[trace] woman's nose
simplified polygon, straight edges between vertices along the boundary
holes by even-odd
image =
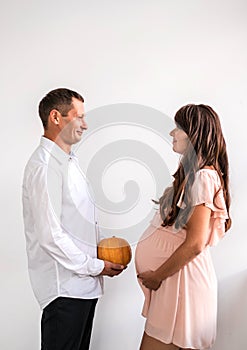
[[[173,137],[174,135],[175,129],[174,129],[170,131],[169,135]]]

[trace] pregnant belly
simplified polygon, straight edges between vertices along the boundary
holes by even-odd
[[[150,226],[144,233],[139,241],[137,245],[135,256],[135,261],[137,273],[140,273],[149,270],[155,270],[170,257],[175,250],[184,242],[185,236],[183,231],[175,233],[172,232],[163,228],[155,228]]]

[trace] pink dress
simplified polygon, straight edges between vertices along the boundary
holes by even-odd
[[[197,172],[191,191],[194,206],[203,204],[211,209],[211,215],[207,246],[198,256],[176,273],[162,282],[160,288],[156,291],[152,291],[146,288],[140,283],[145,299],[142,314],[146,318],[145,331],[148,335],[167,344],[172,343],[182,348],[205,349],[211,347],[215,340],[216,332],[217,300],[217,281],[208,246],[216,245],[225,232],[225,221],[228,217],[219,176],[215,170],[207,169],[202,169]],[[162,227],[161,215],[157,212],[147,229],[140,238],[136,249],[135,260],[137,273],[156,269],[169,258],[174,251],[182,244],[186,237],[186,229],[176,230],[173,226]],[[213,197],[220,188],[214,204]],[[184,203],[178,203],[179,207],[184,208]]]

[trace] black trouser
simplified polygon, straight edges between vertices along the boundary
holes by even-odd
[[[44,308],[41,321],[41,350],[88,350],[90,342],[95,307],[98,299],[79,299],[63,297],[59,297],[51,302],[48,306]]]

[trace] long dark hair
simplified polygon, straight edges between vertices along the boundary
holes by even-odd
[[[216,112],[209,106],[201,104],[197,105],[193,104],[189,104],[179,109],[175,116],[175,122],[188,136],[189,140],[189,144],[181,159],[177,170],[173,176],[174,180],[172,186],[167,188],[159,201],[160,207],[160,211],[163,222],[163,226],[170,226],[174,224],[176,228],[185,226],[188,220],[192,210],[191,195],[191,188],[194,182],[196,172],[200,169],[210,166],[216,170],[220,178],[222,187],[227,210],[229,216],[230,199],[229,190],[229,165],[225,141],[223,135],[219,118]],[[177,204],[182,195],[183,202],[187,205],[181,211]],[[231,227],[230,216],[226,221],[226,231]]]

